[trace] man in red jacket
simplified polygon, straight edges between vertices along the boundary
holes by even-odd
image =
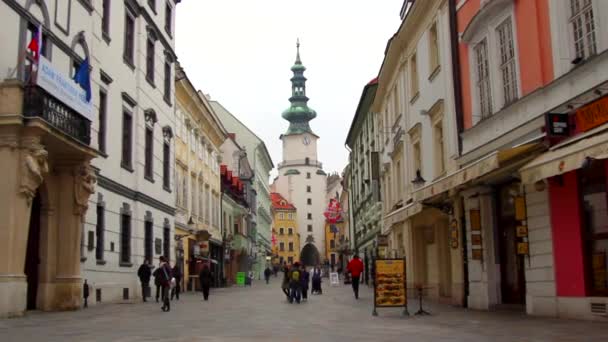
[[[364,267],[363,263],[357,254],[355,254],[352,260],[348,263],[347,267],[347,271],[351,273],[352,281],[352,286],[354,293],[356,299],[358,299],[359,289],[359,282],[360,276],[363,271]]]

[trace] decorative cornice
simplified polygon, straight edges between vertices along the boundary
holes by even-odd
[[[129,106],[134,107],[138,104],[137,103],[127,92],[123,91],[122,94],[122,98]]]
[[[134,201],[140,202],[172,216],[175,215],[176,208],[161,202],[145,194],[131,189],[102,175],[98,174],[97,176],[98,186],[119,195],[121,195]]]
[[[100,77],[101,81],[107,85],[111,84],[113,81],[113,80],[106,72],[101,69],[100,70]]]
[[[94,10],[93,3],[92,5],[91,0],[78,0],[78,2],[86,9],[90,16],[91,15]]]

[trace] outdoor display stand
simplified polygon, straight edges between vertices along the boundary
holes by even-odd
[[[378,316],[376,308],[389,307],[403,307],[403,316],[409,316],[407,302],[405,258],[401,259],[375,259],[375,266],[374,293],[374,306],[372,316]]]

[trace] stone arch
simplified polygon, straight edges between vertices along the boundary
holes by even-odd
[[[48,9],[44,0],[27,0],[25,7],[26,11],[30,12],[32,5],[35,5],[39,7],[42,13],[44,20],[44,22],[42,23],[45,27],[50,28],[51,24]]]
[[[76,71],[75,68],[76,63],[80,64],[84,59],[89,59],[89,66],[91,62],[90,57],[89,47],[85,35],[85,31],[79,31],[74,37],[71,43],[70,48],[72,52],[71,59],[70,57],[71,62],[70,69],[70,75],[74,75]],[[77,52],[77,48],[79,45],[82,49],[85,56],[80,56]]]
[[[20,18],[19,31],[19,46],[21,51],[25,51],[29,43],[28,30],[29,25],[37,26],[39,23],[48,31],[50,31],[51,23],[48,8],[44,0],[26,0],[25,9],[27,11],[27,15]],[[18,67],[16,70],[18,79],[25,80],[28,76],[26,69],[26,62],[18,56],[16,63]],[[46,59],[52,60],[52,41],[45,36],[42,36],[48,39],[42,39],[45,43],[44,47]],[[31,13],[32,6],[37,6],[42,14],[42,22]]]
[[[308,266],[314,266],[319,265],[321,261],[319,252],[317,248],[314,244],[310,243],[307,243],[302,249],[300,255],[300,261],[303,265]]]

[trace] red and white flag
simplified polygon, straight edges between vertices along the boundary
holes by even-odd
[[[27,49],[32,52],[35,61],[38,62],[41,54],[42,48],[42,27],[40,24],[36,29],[36,31],[32,37],[32,39],[28,45]]]

